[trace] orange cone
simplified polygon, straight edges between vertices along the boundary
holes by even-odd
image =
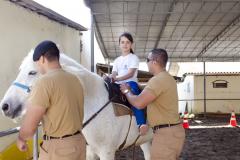
[[[232,111],[231,115],[230,124],[231,126],[236,127],[237,125],[236,117],[234,111]]]
[[[189,125],[187,117],[187,114],[189,113],[185,112],[184,111],[183,124],[183,128],[188,129],[189,129]]]

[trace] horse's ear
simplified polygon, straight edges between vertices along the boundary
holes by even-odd
[[[33,47],[29,52],[28,55],[31,56],[33,55],[34,51]]]

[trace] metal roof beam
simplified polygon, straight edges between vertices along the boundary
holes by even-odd
[[[79,24],[65,17],[50,9],[34,1],[24,0],[7,0],[17,5],[32,11],[38,14],[46,17],[61,24],[65,25],[80,31],[87,31],[87,28],[86,28]]]
[[[197,56],[198,57],[202,57],[208,50],[209,49],[219,40],[226,34],[227,34],[228,31],[233,27],[237,25],[240,21],[240,13],[233,21],[222,30],[219,32],[219,34],[214,37],[201,51]]]
[[[154,47],[155,48],[157,48],[158,45],[162,36],[163,32],[164,31],[169,18],[171,15],[171,13],[173,10],[175,3],[177,3],[178,0],[173,0],[168,11],[169,12],[171,12],[167,14],[164,20],[163,25],[161,31],[160,31],[155,44]]]
[[[109,56],[107,52],[106,48],[103,42],[102,36],[99,31],[99,27],[97,22],[96,24],[96,18],[94,14],[93,16],[95,27],[96,38],[98,42],[100,48],[104,57],[106,58],[110,57]]]

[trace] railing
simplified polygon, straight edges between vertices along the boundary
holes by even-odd
[[[34,135],[33,140],[33,160],[38,160],[38,129]],[[0,131],[0,138],[3,137],[14,134],[19,132],[20,128],[21,127],[15,127],[17,128],[13,128],[5,131]]]
[[[210,103],[212,103],[218,101],[226,101],[226,105],[230,105],[228,106],[229,112],[233,110],[235,110],[230,106],[236,105],[239,101],[240,103],[240,99],[238,98],[208,98],[204,99],[198,98],[191,98],[193,99],[189,98],[191,99],[179,99],[178,101],[179,103],[183,102],[180,107],[180,105],[179,105],[181,112],[184,106],[185,107],[184,111],[190,111],[187,109],[193,109],[194,106],[193,105],[194,102],[201,102],[205,101],[207,102],[206,107],[206,109],[211,108],[209,107]],[[206,117],[207,112],[200,112],[203,113]],[[187,103],[184,103],[185,102]]]
[[[214,98],[208,98],[204,100],[214,101],[219,100],[223,101],[226,100],[240,100],[240,99],[233,98],[231,99],[227,98],[229,99],[223,98],[220,99],[219,97],[218,99],[216,98],[212,99]],[[205,99],[179,99],[179,101],[202,101]]]

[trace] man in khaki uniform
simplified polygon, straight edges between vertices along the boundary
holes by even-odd
[[[63,70],[59,62],[59,51],[55,43],[48,41],[43,41],[34,49],[33,59],[37,64],[38,70],[42,75],[35,83],[33,89],[30,94],[26,114],[20,130],[17,142],[18,147],[22,152],[27,150],[26,140],[31,138],[35,132],[40,121],[42,121],[43,130],[44,134],[43,138],[43,142],[40,147],[40,153],[39,160],[86,160],[86,142],[81,132],[83,117],[83,89],[81,84],[77,77]]]
[[[134,106],[141,109],[147,106],[147,117],[149,125],[153,128],[154,133],[152,145],[151,150],[151,160],[178,160],[181,153],[185,138],[185,132],[180,122],[180,118],[178,112],[178,101],[177,88],[176,83],[173,77],[167,72],[165,68],[168,60],[167,52],[163,49],[153,49],[149,54],[147,60],[148,67],[150,72],[154,75],[149,81],[144,89],[140,95],[134,95],[130,92],[129,87],[125,84],[121,86],[121,90],[126,96],[129,102]]]

